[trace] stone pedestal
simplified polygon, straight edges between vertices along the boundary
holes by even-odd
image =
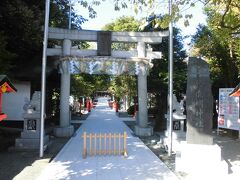
[[[187,144],[186,141],[182,141],[184,142],[181,142],[181,150],[176,152],[176,157],[175,161],[176,163],[175,170],[180,172],[184,172],[188,174],[189,176],[193,178],[194,177],[199,178],[208,179],[211,177],[223,177],[227,175],[228,173],[228,164],[224,161],[222,161],[221,154],[221,148],[217,145],[209,145],[191,144]]]
[[[71,124],[70,126],[62,127],[58,127],[54,128],[54,135],[58,137],[71,137],[73,135],[74,131],[74,128]]]
[[[183,115],[180,115],[173,113],[173,121],[172,138],[172,151],[175,152],[178,150],[179,150],[179,148],[181,141],[185,141],[186,139],[186,132],[184,132],[184,121],[186,118],[186,116],[182,114]],[[169,133],[167,129],[161,137],[160,135],[160,140],[162,144],[163,144],[166,149],[168,149],[168,145],[169,141],[168,136],[169,138],[168,133]],[[165,114],[165,118],[167,119],[167,127],[169,127],[169,114]]]
[[[40,146],[40,113],[38,112],[36,113],[25,113],[23,114],[24,120],[24,129],[22,133],[21,132],[21,137],[16,139],[15,142],[15,146],[9,149],[12,150],[24,150],[24,151],[38,150]],[[49,138],[46,134],[44,137],[44,148],[45,150],[49,141]]]
[[[149,136],[153,135],[153,127],[149,126],[150,127],[141,127],[137,125],[136,125],[134,129],[135,133],[135,135],[140,136]]]

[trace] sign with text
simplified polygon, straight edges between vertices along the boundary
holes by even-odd
[[[219,91],[219,100],[218,119],[218,127],[220,128],[224,128],[236,130],[240,130],[239,111],[239,97],[232,97],[228,95],[233,91],[234,88],[220,88]]]

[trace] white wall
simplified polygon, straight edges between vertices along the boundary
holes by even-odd
[[[2,105],[2,109],[3,113],[7,114],[8,118],[4,120],[23,120],[22,114],[24,113],[23,107],[26,102],[26,98],[28,100],[30,100],[30,82],[18,82],[16,83],[12,82],[12,84],[16,87],[17,91],[16,93],[3,93]]]

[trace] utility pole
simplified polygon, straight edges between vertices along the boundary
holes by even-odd
[[[173,121],[173,106],[172,102],[173,96],[173,27],[172,18],[171,21],[169,23],[169,119],[168,136],[168,156],[171,156],[172,152],[172,139]],[[172,16],[172,0],[169,0],[169,15]]]
[[[47,56],[46,54],[48,42],[48,34],[49,16],[50,4],[50,0],[46,0],[45,5],[45,16],[44,33],[43,47],[42,64],[42,68],[41,85],[41,104],[40,121],[40,158],[42,158],[44,154],[44,128],[45,110],[45,98],[46,80],[46,60]]]
[[[72,4],[71,0],[69,0],[69,24],[68,28],[70,31],[71,27],[71,14]]]

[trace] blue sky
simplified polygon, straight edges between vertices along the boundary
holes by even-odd
[[[94,19],[90,19],[82,25],[83,30],[84,29],[93,30],[101,30],[101,29],[105,24],[113,22],[116,19],[124,15],[127,16],[133,15],[136,19],[140,19],[142,17],[146,17],[147,13],[147,12],[144,11],[136,15],[131,7],[127,9],[123,9],[120,11],[114,11],[114,7],[112,1],[113,0],[105,0],[100,6],[96,6],[95,9],[97,13],[97,17]],[[205,19],[206,19],[205,15],[202,12],[202,4],[198,3],[196,6],[189,9],[183,12],[183,16],[189,13],[193,15],[193,17],[190,21],[190,26],[186,27],[184,25],[183,20],[180,20],[175,26],[179,27],[182,31],[182,36],[193,35],[196,31],[196,29],[199,23],[204,24],[206,23]],[[88,10],[76,4],[75,9],[76,10],[78,14],[82,15],[87,18],[88,18]],[[159,14],[159,12],[166,12],[166,14],[168,10],[167,3],[165,3],[165,4],[153,12],[157,14]],[[189,46],[188,45],[190,42],[190,38],[184,40],[184,44],[186,49],[188,50]]]

